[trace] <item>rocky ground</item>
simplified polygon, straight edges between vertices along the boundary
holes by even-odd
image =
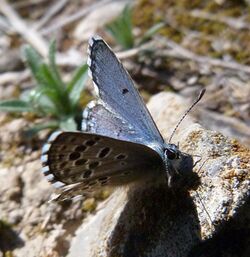
[[[155,240],[155,248],[147,249],[143,256],[187,256],[187,252],[198,242],[213,249],[226,238],[236,251],[224,251],[224,255],[217,252],[210,255],[202,253],[192,256],[249,256],[249,216],[247,211],[249,199],[250,96],[249,40],[250,36],[250,8],[247,1],[193,1],[193,5],[188,1],[136,1],[133,14],[134,34],[139,35],[157,21],[164,21],[165,27],[144,45],[136,46],[131,50],[122,50],[103,27],[118,14],[129,1],[60,1],[60,3],[43,0],[35,4],[31,1],[0,1],[0,100],[16,98],[26,90],[34,87],[35,82],[31,78],[30,73],[22,60],[21,47],[28,42],[42,54],[46,55],[48,42],[52,37],[58,40],[58,64],[67,80],[73,69],[86,60],[87,39],[94,33],[100,34],[112,45],[133,77],[146,101],[156,94],[150,102],[150,109],[166,140],[183,111],[183,106],[191,102],[203,87],[208,90],[202,101],[192,113],[193,119],[187,118],[181,128],[186,129],[196,121],[203,126],[198,129],[192,125],[186,136],[180,137],[180,143],[183,148],[193,154],[196,147],[204,158],[213,152],[214,156],[208,162],[203,169],[198,171],[203,182],[198,191],[201,196],[212,221],[220,224],[211,229],[208,223],[209,219],[195,192],[191,191],[191,202],[195,204],[190,220],[188,208],[184,220],[200,227],[192,231],[189,242],[184,241],[187,248],[178,248],[175,243],[174,249],[180,251],[179,255],[161,255],[173,246],[160,247],[182,225],[180,218],[160,240]],[[9,257],[104,256],[134,256],[116,247],[127,243],[131,250],[135,246],[120,236],[121,232],[130,237],[133,225],[126,231],[119,230],[138,210],[131,214],[127,206],[135,206],[127,197],[129,189],[120,189],[104,202],[110,192],[97,192],[93,198],[76,202],[68,201],[56,203],[48,201],[54,190],[40,173],[41,165],[40,159],[41,148],[51,131],[45,129],[32,138],[25,135],[24,130],[33,124],[46,119],[30,114],[8,114],[0,112],[0,256]],[[92,88],[89,80],[81,100],[83,106],[92,96]],[[114,217],[123,219],[103,227],[103,213],[108,217]],[[228,225],[236,233],[222,238],[220,233]],[[167,227],[172,220],[171,214],[167,213],[163,228]],[[114,246],[114,252],[106,251],[107,242]],[[90,245],[96,250],[87,256],[85,252]],[[233,244],[235,237],[242,239],[241,244]],[[157,198],[157,193],[147,192],[148,199],[153,196]],[[93,238],[103,240],[97,245],[91,242]],[[149,213],[158,206],[145,206]],[[109,235],[112,231],[118,237],[118,241]],[[198,130],[202,131],[196,136],[192,133]],[[169,200],[169,195],[164,193],[164,199]],[[29,35],[29,25],[34,31]],[[223,152],[218,152],[219,146],[223,147]],[[183,231],[187,232],[188,228],[184,226]],[[90,228],[96,223],[94,231]],[[137,237],[134,241],[141,244]],[[110,210],[112,205],[116,211]],[[216,241],[216,233],[220,239]],[[146,247],[142,242],[142,249]]]

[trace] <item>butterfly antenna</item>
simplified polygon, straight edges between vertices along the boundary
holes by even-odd
[[[211,217],[209,213],[206,208],[205,204],[203,203],[203,199],[202,199],[197,191],[195,191],[196,195],[204,210],[210,222],[210,224],[209,224],[211,229],[214,229],[214,222],[213,222]]]
[[[175,127],[169,139],[169,143],[171,143],[171,141],[177,129],[183,120],[186,116],[192,109],[201,99],[205,93],[206,89],[202,89],[199,94],[199,95],[195,101],[186,111]]]
[[[204,210],[210,222],[210,224],[209,224],[211,229],[214,230],[215,225],[208,211],[207,210],[202,198],[201,198],[199,193],[196,191],[195,190],[196,195]],[[209,159],[208,157],[201,165],[198,170],[197,173],[198,174],[205,164]],[[201,184],[201,188],[202,190],[202,186]],[[201,160],[200,158],[199,162]]]

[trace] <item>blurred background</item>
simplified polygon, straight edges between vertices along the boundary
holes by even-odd
[[[88,39],[95,34],[100,35],[113,49],[131,75],[146,102],[155,94],[164,91],[175,92],[192,101],[201,89],[206,88],[207,94],[194,112],[200,123],[206,128],[219,131],[233,140],[237,139],[246,147],[250,147],[250,1],[246,0],[207,0],[201,1],[175,0],[148,0],[127,1],[119,0],[102,0],[98,1],[82,0],[70,1],[26,0],[12,1],[0,0],[0,229],[0,257],[23,256],[66,256],[75,231],[87,215],[94,212],[98,203],[109,195],[108,191],[99,192],[92,198],[74,203],[70,201],[50,204],[46,203],[54,190],[42,176],[39,171],[41,167],[40,160],[41,148],[50,133],[56,129],[75,130],[80,128],[82,108],[94,97],[92,85],[88,77],[86,64]]]

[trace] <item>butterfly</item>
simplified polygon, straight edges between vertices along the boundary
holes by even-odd
[[[156,177],[163,178],[170,187],[176,176],[182,175],[183,171],[187,174],[192,170],[193,164],[185,153],[181,152],[177,145],[165,142],[136,88],[131,78],[111,49],[102,38],[95,36],[89,40],[88,57],[89,74],[92,79],[97,96],[97,100],[92,101],[88,104],[83,112],[82,131],[76,132],[67,132],[57,131],[52,134],[43,148],[41,159],[43,165],[42,172],[46,177],[56,188],[60,188],[62,192],[56,199],[62,200],[80,195],[86,195],[105,186],[118,186],[147,178]]]

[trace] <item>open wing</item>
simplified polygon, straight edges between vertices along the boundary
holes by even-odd
[[[158,143],[163,143],[163,140],[151,116],[133,83],[132,79],[109,47],[100,37],[94,37],[90,40],[89,47],[89,57],[88,62],[90,74],[93,80],[97,92],[101,100],[104,109],[108,110],[117,116],[125,126],[120,126],[125,132],[127,127],[128,127],[137,134],[135,142],[144,144],[157,142]],[[94,121],[97,123],[92,126],[103,126],[103,134],[110,135],[105,128],[106,124],[100,116]],[[134,141],[133,136],[130,141]],[[113,135],[115,138],[116,134]]]
[[[43,148],[42,160],[43,166],[42,171],[48,180],[56,187],[63,188],[73,184],[77,187],[70,190],[71,196],[94,190],[103,186],[112,186],[126,184],[130,182],[144,177],[150,174],[163,165],[162,160],[158,153],[146,146],[139,144],[128,142],[94,134],[77,132],[54,132],[51,136],[48,142]]]

